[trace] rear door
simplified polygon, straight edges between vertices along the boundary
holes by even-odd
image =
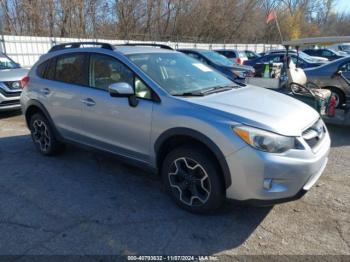
[[[76,140],[80,139],[82,129],[81,114],[82,106],[80,101],[82,92],[88,84],[88,78],[87,55],[84,53],[69,53],[55,57],[49,60],[45,73],[42,77],[44,77],[36,85],[39,97],[38,100],[44,104],[54,122],[56,127],[62,136],[69,139]]]

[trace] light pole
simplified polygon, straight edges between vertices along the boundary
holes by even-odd
[[[0,5],[0,52],[5,53],[6,55],[6,50],[4,38],[3,28],[4,16],[3,7],[4,6]]]

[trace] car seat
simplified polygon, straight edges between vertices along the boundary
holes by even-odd
[[[293,61],[289,58],[289,66],[287,69],[288,81],[288,85],[292,93],[297,96],[301,100],[308,100],[301,97],[306,96],[315,98],[316,102],[315,108],[321,113],[325,115],[327,107],[328,109],[328,104],[330,101],[332,94],[330,90],[318,88],[317,86],[313,88],[310,87],[307,82],[307,78],[303,69],[297,68]],[[303,101],[309,104],[307,101]]]

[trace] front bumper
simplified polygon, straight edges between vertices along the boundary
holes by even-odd
[[[328,132],[317,147],[317,152],[308,147],[304,150],[290,150],[284,154],[274,154],[258,151],[248,145],[237,152],[227,157],[226,160],[230,170],[232,182],[231,186],[226,191],[226,195],[228,199],[253,202],[258,201],[268,203],[277,203],[289,201],[299,198],[315,184],[323,172],[327,164],[330,147],[330,140]]]

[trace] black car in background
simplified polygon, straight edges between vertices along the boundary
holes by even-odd
[[[177,51],[184,53],[197,60],[221,72],[227,76],[230,79],[235,81],[244,82],[246,77],[250,77],[255,75],[255,71],[253,67],[250,66],[240,65],[228,59],[224,56],[216,52],[211,50],[199,49],[178,49]]]
[[[342,58],[346,55],[342,55],[335,51],[330,49],[324,48],[320,49],[307,49],[303,50],[303,52],[311,56],[315,56],[327,58],[330,61],[336,60],[337,59]]]

